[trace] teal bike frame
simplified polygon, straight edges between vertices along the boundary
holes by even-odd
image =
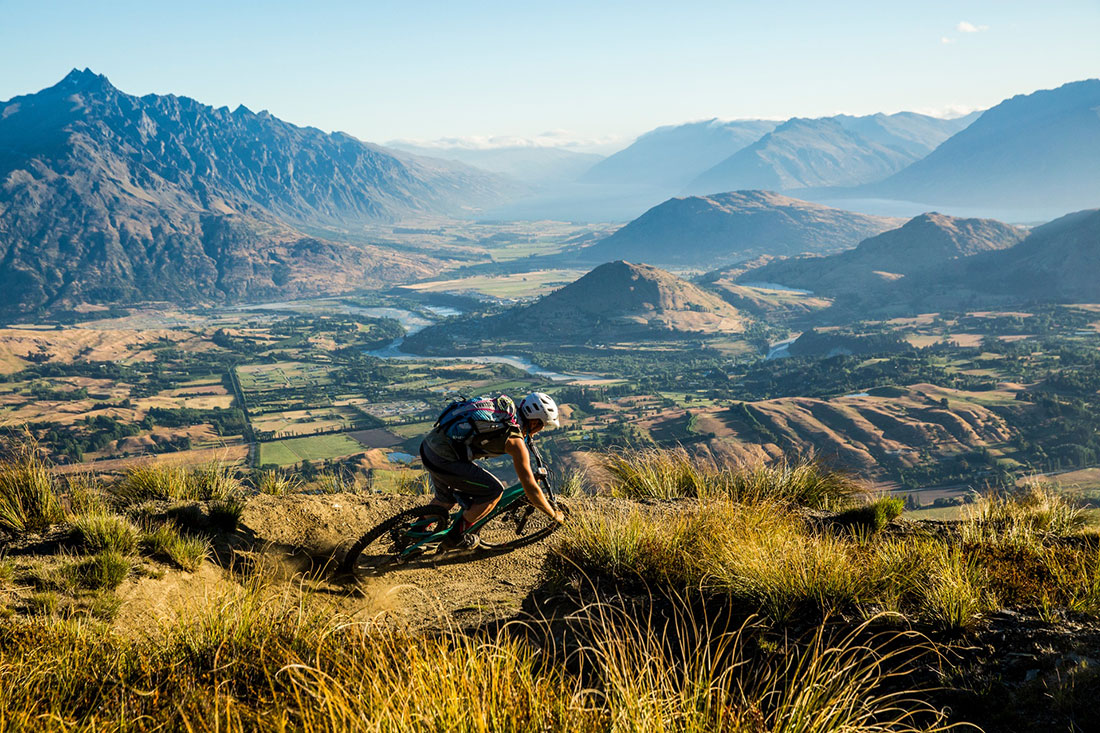
[[[411,540],[410,544],[397,554],[398,558],[405,559],[441,542],[448,533],[455,522],[459,521],[468,507],[460,504],[460,508],[452,513],[447,527],[434,532],[418,531],[412,528],[406,532],[406,537]],[[495,518],[522,505],[527,502],[526,494],[521,483],[516,483],[504,491],[494,508],[485,516],[469,527],[466,532],[474,532]],[[547,500],[553,508],[558,505],[549,478],[549,473],[538,450],[529,436],[524,439],[528,450],[536,465],[533,470]],[[528,503],[531,513],[521,519],[517,527],[517,535],[521,532],[532,513],[540,510]]]

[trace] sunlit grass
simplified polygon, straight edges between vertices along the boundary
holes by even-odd
[[[64,514],[50,470],[33,440],[19,437],[14,440],[0,459],[0,528],[15,532],[33,532],[40,531],[63,520]]]
[[[160,524],[143,533],[141,539],[141,548],[155,559],[171,563],[183,570],[190,571],[196,570],[210,553],[210,542],[207,538],[184,535],[177,528],[170,524]]]
[[[122,554],[130,554],[136,549],[138,541],[138,531],[136,526],[124,517],[102,512],[77,515],[72,520],[72,536],[77,545],[88,552],[113,551]]]
[[[131,637],[115,635],[96,622],[41,617],[0,621],[0,638],[7,652],[0,660],[0,706],[11,729],[60,730],[142,729],[150,722],[171,730],[352,731],[452,730],[465,731],[571,730],[832,732],[943,730],[943,717],[904,685],[904,674],[929,654],[929,646],[918,637],[895,634],[873,638],[862,625],[838,637],[827,625],[763,651],[750,640],[756,628],[727,625],[699,614],[688,600],[677,598],[665,621],[635,616],[601,602],[579,609],[566,621],[591,642],[578,647],[555,647],[546,621],[515,623],[482,633],[442,632],[408,633],[371,621],[343,622],[286,587],[280,593],[264,582],[253,582],[220,601],[203,606],[157,632]],[[43,597],[36,602],[41,614],[53,613],[57,600]]]
[[[112,493],[123,501],[132,503],[153,500],[227,501],[242,496],[243,488],[229,466],[214,463],[195,469],[189,469],[181,466],[148,464],[137,466],[129,470],[122,479],[110,486]]]
[[[1064,544],[1051,527],[1070,533],[1077,524],[1072,509],[1049,497],[1041,501],[1030,494],[996,500],[992,510],[981,510],[955,534],[892,533],[883,531],[898,509],[894,502],[876,502],[832,516],[831,521],[810,521],[782,502],[710,499],[664,508],[643,507],[576,511],[564,530],[551,568],[556,582],[568,586],[579,578],[607,579],[615,588],[697,589],[745,614],[756,613],[776,624],[834,615],[865,617],[881,610],[897,612],[936,628],[956,630],[972,627],[982,614],[1006,604],[1027,608],[1054,607],[1100,615],[1100,562],[1088,544]],[[1009,519],[996,525],[991,532],[990,517]]]
[[[608,487],[613,495],[637,499],[705,498],[721,497],[749,501],[779,500],[814,508],[830,508],[842,506],[864,491],[849,475],[826,468],[815,460],[782,461],[771,465],[759,464],[747,467],[720,465],[712,460],[691,455],[683,448],[669,449],[649,448],[627,450],[606,454],[601,465],[609,477]]]

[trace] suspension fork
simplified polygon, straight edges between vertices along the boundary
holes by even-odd
[[[534,457],[536,465],[534,473],[541,487],[548,502],[553,508],[557,509],[556,497],[549,479],[549,471],[537,446],[532,435],[528,434],[523,438],[528,449],[530,455]]]

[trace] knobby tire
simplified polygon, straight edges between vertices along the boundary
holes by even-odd
[[[417,540],[409,540],[407,533],[414,523],[427,522],[429,527],[433,532],[446,527],[449,520],[449,514],[440,507],[422,506],[404,511],[377,525],[357,540],[349,549],[342,563],[342,570],[349,573],[358,574],[364,572],[360,561],[366,562],[365,572],[378,571],[404,561],[400,554],[407,546]]]

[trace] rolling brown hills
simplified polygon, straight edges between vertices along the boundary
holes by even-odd
[[[1011,437],[1011,426],[983,401],[997,397],[998,393],[985,394],[980,400],[973,394],[927,384],[918,384],[905,388],[904,394],[886,397],[861,394],[827,399],[792,397],[744,403],[742,407],[701,414],[697,419],[698,432],[714,432],[717,438],[709,442],[712,451],[743,461],[770,460],[792,453],[813,453],[830,462],[868,477],[883,476],[885,467],[911,467],[1003,443]],[[1005,393],[1004,398],[1011,401],[1011,394]]]

